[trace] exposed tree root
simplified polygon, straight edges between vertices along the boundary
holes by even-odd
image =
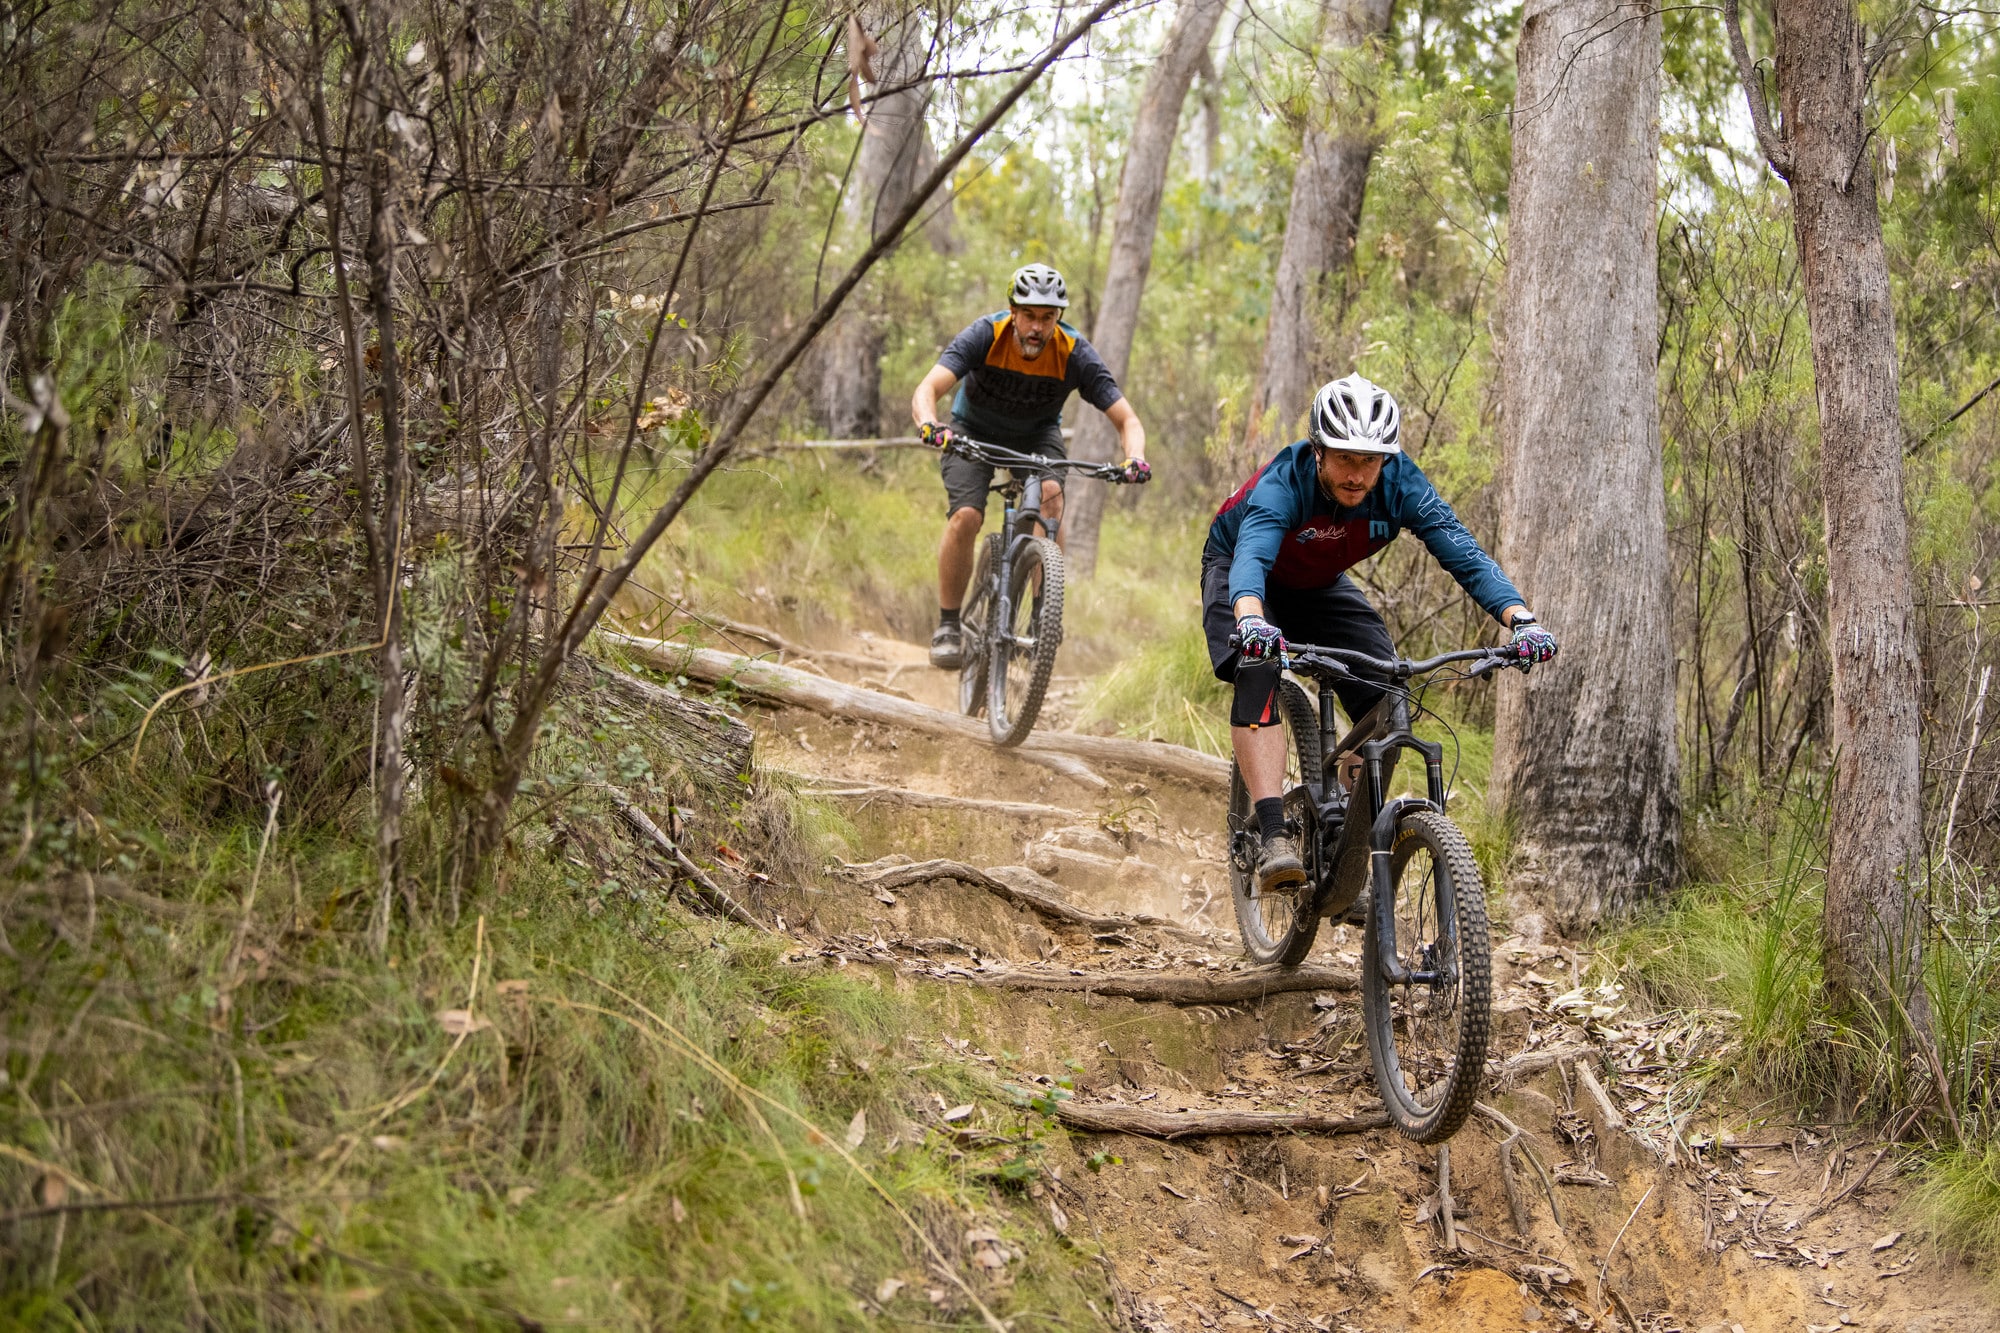
[[[1262,968],[1233,972],[1149,971],[1086,971],[1079,974],[1033,969],[989,969],[974,975],[979,984],[1010,991],[1086,992],[1097,995],[1187,1005],[1218,1005],[1256,1001],[1274,994],[1321,990],[1355,990],[1359,981],[1353,970],[1310,964],[1292,968]]]
[[[1490,1085],[1497,1091],[1506,1091],[1521,1079],[1553,1067],[1565,1061],[1595,1053],[1589,1046],[1571,1044],[1544,1048],[1518,1053],[1503,1060],[1488,1060],[1488,1074]]]
[[[1079,824],[1090,823],[1092,817],[1084,812],[1037,803],[978,799],[848,781],[807,774],[780,771],[782,775],[808,785],[815,797],[843,799],[924,808],[959,809],[1025,819],[1060,819]]]
[[[1379,1110],[1345,1117],[1266,1111],[1209,1110],[1168,1112],[1115,1103],[1081,1103],[1071,1100],[1057,1103],[1056,1117],[1070,1127],[1098,1133],[1125,1133],[1167,1140],[1198,1136],[1288,1133],[1334,1135],[1364,1132],[1388,1126],[1388,1116]]]
[[[892,890],[913,884],[950,880],[981,887],[1011,903],[1067,923],[1098,930],[1145,927],[1203,944],[1213,943],[1209,938],[1153,915],[1094,914],[1061,899],[1059,887],[1033,870],[1020,866],[998,867],[989,871],[945,858],[889,867],[864,876],[860,881],[866,887]]]
[[[669,857],[694,887],[698,898],[711,909],[739,923],[765,933],[774,933],[771,929],[712,880],[641,810],[618,788],[608,788],[609,793],[626,824],[659,851]]]
[[[650,663],[708,682],[729,681],[745,693],[826,714],[878,722],[936,734],[956,736],[990,746],[990,736],[985,723],[878,691],[836,682],[801,671],[724,652],[602,630],[599,637]],[[1228,762],[1184,746],[1044,730],[1009,752],[1020,758],[1052,767],[1092,786],[1109,786],[1087,766],[1098,763],[1167,776],[1213,788],[1228,781]]]

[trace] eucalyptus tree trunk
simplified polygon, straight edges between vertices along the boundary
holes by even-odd
[[[1894,1018],[1899,1010],[1921,1031],[1930,1025],[1922,982],[1920,676],[1904,489],[1895,324],[1865,114],[1868,75],[1863,33],[1853,0],[1777,0],[1774,10],[1781,130],[1769,118],[1760,71],[1751,63],[1731,0],[1724,13],[1760,144],[1774,169],[1789,182],[1813,350],[1827,554],[1833,779],[1822,945],[1825,981],[1837,1007]]]
[[[1365,47],[1388,32],[1393,0],[1324,0],[1321,12],[1320,83],[1302,138],[1274,285],[1261,370],[1252,392],[1247,442],[1253,454],[1265,453],[1274,436],[1285,441],[1309,408],[1311,396],[1330,370],[1320,352],[1320,323],[1329,281],[1343,275],[1352,260],[1376,138],[1373,125],[1376,96],[1365,67]]]
[[[1227,0],[1181,0],[1163,47],[1148,71],[1121,175],[1106,276],[1090,341],[1121,386],[1127,377],[1144,288],[1150,269],[1168,169],[1181,111],[1197,69],[1203,62]],[[1094,573],[1106,488],[1102,483],[1086,482],[1070,489],[1064,519],[1068,569],[1086,578]],[[1085,409],[1075,434],[1075,456],[1109,462],[1116,453],[1116,432],[1102,414]]]
[[[1680,868],[1680,801],[1663,476],[1656,390],[1658,83],[1663,41],[1657,9],[1610,0],[1527,0],[1518,47],[1503,344],[1502,563],[1561,642],[1561,657],[1501,686],[1492,795],[1513,821],[1517,853],[1565,928],[1587,926],[1671,886]]]
[[[931,86],[922,80],[929,54],[921,10],[895,12],[873,6],[862,14],[862,21],[882,23],[875,68],[877,96],[869,103],[844,208],[847,231],[870,242],[879,239],[883,226],[900,212],[915,185],[936,165],[936,155],[924,127],[932,97]],[[828,432],[835,437],[874,437],[881,425],[880,364],[885,344],[885,319],[873,303],[857,303],[841,313],[816,355],[819,415]],[[941,211],[926,233],[936,249],[949,247],[949,216]]]

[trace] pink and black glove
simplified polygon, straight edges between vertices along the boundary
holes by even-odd
[[[945,449],[952,442],[953,434],[949,427],[937,422],[927,422],[918,427],[918,438],[923,444],[941,450]]]
[[[1252,614],[1240,617],[1230,638],[1230,645],[1238,651],[1242,660],[1247,663],[1261,662],[1280,656],[1287,646],[1281,631],[1274,625],[1259,615]]]
[[[1125,462],[1123,480],[1130,484],[1143,484],[1149,481],[1152,474],[1150,466],[1145,460],[1132,459]]]
[[[1537,664],[1551,660],[1557,655],[1558,647],[1556,638],[1550,631],[1534,621],[1517,618],[1509,646],[1522,664]]]

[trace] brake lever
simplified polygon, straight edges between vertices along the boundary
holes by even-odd
[[[1493,657],[1484,660],[1474,665],[1466,674],[1466,679],[1477,679],[1496,670],[1515,664],[1503,658]]]

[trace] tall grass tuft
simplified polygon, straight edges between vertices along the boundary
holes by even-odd
[[[1086,727],[1106,727],[1122,735],[1171,741],[1217,755],[1229,754],[1228,727],[1230,687],[1215,678],[1199,624],[1150,640],[1091,686],[1081,705],[1082,722]]]

